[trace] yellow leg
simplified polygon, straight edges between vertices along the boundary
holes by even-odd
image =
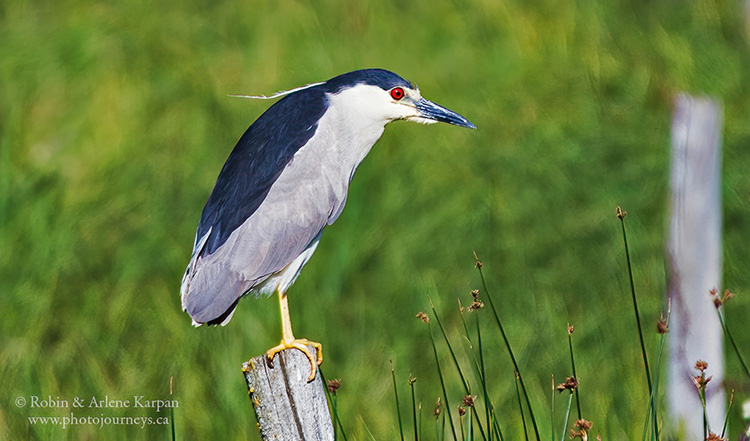
[[[278,353],[286,349],[295,348],[303,352],[307,357],[311,365],[311,371],[307,381],[312,381],[315,377],[318,365],[322,364],[322,345],[316,342],[312,342],[306,339],[295,339],[292,330],[291,322],[289,314],[288,302],[286,294],[279,291],[277,291],[279,299],[280,310],[282,326],[282,340],[280,344],[266,351],[266,355],[269,360],[273,360],[274,356]],[[316,358],[311,354],[308,345],[312,345],[316,351]]]

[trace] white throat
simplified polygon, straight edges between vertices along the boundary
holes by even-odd
[[[328,109],[319,122],[318,131],[322,131],[321,135],[331,143],[330,147],[337,155],[339,164],[353,174],[359,164],[366,156],[374,145],[382,135],[386,124],[393,120],[387,113],[393,105],[383,99],[383,90],[376,86],[359,85],[344,90],[339,93],[328,95],[329,103]]]

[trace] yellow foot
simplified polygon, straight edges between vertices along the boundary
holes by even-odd
[[[317,369],[317,366],[321,364],[323,359],[322,352],[322,345],[317,342],[312,342],[306,339],[295,339],[287,342],[283,340],[280,344],[268,350],[265,354],[269,361],[272,361],[276,354],[286,349],[295,348],[303,352],[307,357],[311,366],[311,371],[307,381],[312,381],[315,377]],[[316,357],[313,357],[307,345],[312,345],[316,351]]]

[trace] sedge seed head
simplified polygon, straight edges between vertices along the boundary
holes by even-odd
[[[621,210],[623,209],[619,206],[616,206],[616,216],[620,219],[622,220],[623,219],[627,216],[627,211]]]
[[[340,388],[341,384],[341,380],[340,378],[338,379],[332,379],[327,381],[327,385],[328,389],[331,394],[335,395],[338,389]]]
[[[660,334],[665,334],[669,332],[669,328],[666,320],[663,315],[662,315],[658,321],[657,322],[657,332]]]
[[[579,382],[576,378],[571,376],[566,379],[565,382],[561,383],[556,386],[556,390],[559,392],[564,392],[562,391],[568,390],[572,393],[578,386]]]
[[[702,372],[706,370],[708,366],[708,364],[706,361],[702,360],[698,360],[695,365],[695,369],[696,369]]]
[[[467,395],[463,398],[461,406],[466,407],[473,407],[475,403],[476,397],[476,396]]]

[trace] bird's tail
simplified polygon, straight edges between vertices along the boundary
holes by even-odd
[[[228,275],[223,267],[211,262],[205,262],[202,251],[211,232],[210,228],[205,235],[196,241],[190,261],[183,276],[180,290],[182,307],[190,316],[194,326],[209,325],[226,325],[231,319],[235,309],[246,288],[247,282],[237,275]]]

